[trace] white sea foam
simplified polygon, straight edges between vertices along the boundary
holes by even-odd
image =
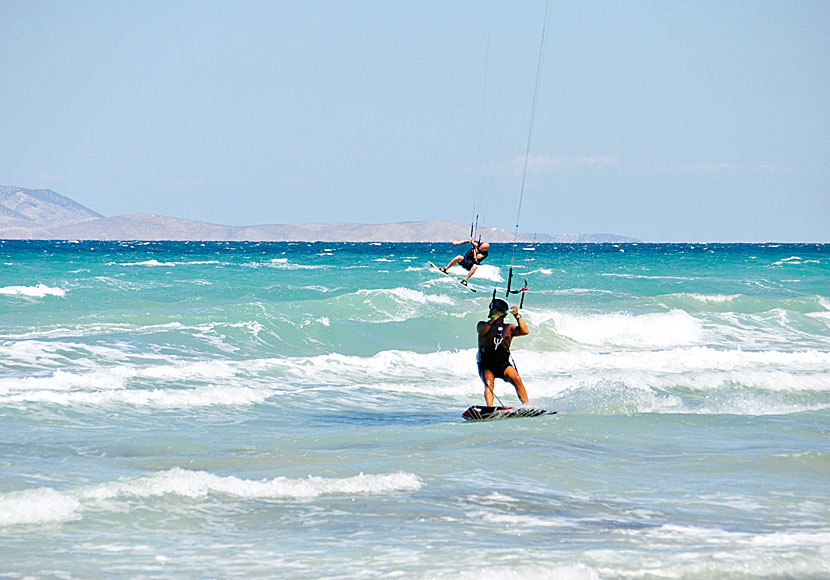
[[[830,324],[830,312],[817,312],[813,313],[807,313],[806,316],[817,320],[820,320],[826,323]]]
[[[119,323],[92,323],[63,326],[33,328],[19,333],[0,334],[0,339],[7,338],[15,340],[49,338],[47,339],[87,337],[115,333],[123,333],[132,335],[162,332],[170,330],[182,330],[186,328],[179,322],[172,322],[161,324],[143,325]],[[42,343],[51,344],[54,348],[54,343]]]
[[[155,259],[145,260],[146,261],[119,263],[118,265],[126,267],[134,266],[157,267],[174,267],[180,263],[178,262],[161,262]]]
[[[66,293],[64,289],[56,287],[50,287],[43,284],[39,284],[35,286],[14,286],[0,287],[0,295],[15,296],[21,296],[39,298],[47,296],[51,296],[64,297]]]
[[[189,389],[120,389],[92,391],[31,390],[14,394],[0,395],[0,401],[12,404],[31,403],[41,403],[65,406],[89,405],[98,406],[125,404],[138,407],[177,408],[195,408],[217,406],[244,406],[261,403],[269,398],[273,392],[265,389],[240,386],[215,386]]]
[[[700,321],[680,309],[664,313],[653,313],[638,315],[623,313],[578,315],[556,311],[545,311],[529,312],[529,320],[536,324],[543,324],[547,320],[552,320],[557,333],[582,344],[603,346],[642,347],[649,348],[696,344],[702,339],[703,327]]]
[[[194,408],[210,406],[243,406],[262,403],[274,393],[270,388],[233,384],[234,378],[246,373],[245,362],[232,363],[222,360],[178,362],[143,366],[128,364],[102,366],[89,371],[66,371],[58,368],[51,375],[0,378],[0,403],[17,405],[31,403],[42,403],[65,406],[84,405],[96,406],[125,404],[142,407],[147,406],[165,408]],[[178,382],[187,386],[177,388],[158,388],[151,385],[168,385]],[[193,382],[220,383],[216,385],[192,387]]]
[[[468,351],[442,351],[424,354],[405,351],[390,350],[381,352],[369,357],[350,356],[337,354],[329,354],[312,357],[301,357],[290,359],[272,359],[261,364],[282,367],[288,375],[307,384],[341,386],[360,384],[370,385],[384,390],[410,392],[413,384],[417,382],[420,389],[429,390],[429,383],[439,381],[437,387],[449,391],[451,387],[444,383],[449,380],[466,378],[475,382],[475,355]],[[440,378],[436,377],[432,369],[442,369]]]
[[[22,524],[44,524],[64,522],[80,518],[81,503],[76,497],[47,488],[34,489],[0,494],[0,527]]]
[[[326,268],[328,267],[326,265],[318,264],[300,264],[291,262],[286,258],[275,258],[262,262],[249,262],[241,265],[245,267],[258,269],[263,267],[284,270],[310,270]]]
[[[825,398],[815,393],[830,392],[830,353],[810,351],[792,353],[779,351],[747,352],[739,350],[720,351],[706,346],[654,351],[597,353],[588,351],[538,352],[517,349],[514,356],[532,400],[555,398],[570,410],[609,413],[679,413],[756,415],[787,414],[828,408]],[[403,351],[387,351],[368,358],[339,355],[323,355],[306,359],[275,359],[269,364],[283,369],[293,384],[323,386],[331,390],[351,389],[357,384],[386,392],[410,393],[415,384],[419,393],[466,399],[482,390],[476,374],[475,350],[421,354]],[[513,397],[512,388],[498,380],[497,393]],[[429,370],[443,368],[439,377]]]
[[[168,495],[199,499],[215,494],[244,499],[269,499],[306,500],[326,496],[363,496],[413,491],[422,487],[422,481],[415,474],[403,472],[384,474],[363,474],[342,478],[328,478],[312,476],[301,478],[276,477],[272,479],[253,480],[230,476],[219,476],[203,471],[192,471],[176,467],[168,470],[87,487],[80,487],[60,492],[49,488],[40,488],[0,494],[0,527],[27,524],[31,525],[57,523],[81,519],[83,511],[91,507],[123,511],[128,505],[118,503],[118,499],[141,498],[154,498]]]
[[[345,478],[310,477],[298,479],[279,477],[259,481],[239,478],[234,476],[220,476],[202,471],[192,471],[179,468],[100,485],[81,492],[80,497],[91,499],[107,499],[121,497],[150,497],[170,494],[193,498],[201,498],[214,493],[246,498],[269,498],[306,499],[334,495],[367,495],[416,490],[422,486],[420,479],[412,473],[400,473],[372,475],[362,474]]]
[[[87,368],[97,367],[103,362],[118,362],[127,360],[128,356],[122,348],[96,345],[87,345],[75,342],[54,342],[39,340],[13,340],[6,343],[0,343],[0,363],[11,365],[15,364],[25,366],[42,367],[61,366],[69,364]]]
[[[480,264],[471,278],[471,280],[486,280],[498,282],[504,281],[501,275],[499,267],[487,264]],[[459,277],[466,277],[469,272],[458,265],[455,265],[447,271]]]
[[[632,279],[659,280],[667,280],[690,281],[697,280],[700,278],[694,277],[673,276],[653,275],[645,275],[625,273],[602,273],[601,276],[608,277],[616,277]]]
[[[330,354],[314,356],[237,360],[168,361],[145,365],[130,363],[100,365],[90,361],[90,369],[56,370],[47,375],[0,378],[0,404],[105,405],[169,408],[195,408],[207,406],[244,406],[264,403],[277,394],[274,379],[290,391],[311,388],[349,389],[356,384],[387,392],[409,392],[416,383],[420,393],[465,397],[480,390],[473,349],[421,353],[395,350],[382,351],[372,356]],[[819,393],[830,391],[830,352],[819,350],[786,351],[782,350],[749,351],[698,346],[597,352],[586,349],[535,351],[532,343],[515,342],[514,358],[533,398],[567,396],[576,404],[595,405],[604,401],[625,401],[624,412],[690,412],[756,414],[785,413],[825,408]],[[691,408],[682,396],[674,394],[677,390],[705,395],[704,403]],[[29,358],[29,364],[37,363],[38,358]],[[431,369],[443,369],[438,376]]]
[[[467,570],[460,571],[456,569],[445,575],[441,574],[437,575],[433,572],[423,576],[424,578],[449,577],[460,580],[501,580],[505,578],[523,580],[600,580],[601,576],[597,570],[584,564],[562,564],[552,563],[540,564],[526,563],[513,567],[505,565],[491,565],[483,566],[480,560],[471,562]]]
[[[229,262],[221,262],[218,260],[180,260],[172,262],[160,262],[154,258],[153,258],[139,262],[111,262],[112,265],[125,266],[135,266],[160,267],[171,268],[177,266],[208,266],[214,264],[226,264]]]
[[[697,294],[694,293],[687,295],[691,298],[700,302],[709,303],[724,303],[732,301],[741,296],[737,294],[727,295],[723,295],[719,294],[711,295]]]
[[[353,294],[339,297],[335,301],[342,302],[353,302],[356,297],[361,303],[361,308],[370,307],[372,316],[365,320],[371,323],[400,322],[420,315],[425,305],[446,305],[454,303],[449,296],[438,294],[427,294],[421,291],[403,287],[388,289],[361,289]]]
[[[790,256],[792,257],[785,258],[772,263],[772,265],[776,266],[793,265],[814,264],[818,264],[821,262],[818,260],[808,259],[806,260],[799,256]]]

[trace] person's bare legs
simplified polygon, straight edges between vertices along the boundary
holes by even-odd
[[[460,263],[463,259],[463,256],[457,255],[456,257],[452,259],[450,263],[445,267],[441,269],[445,274],[447,270],[456,264]]]
[[[478,265],[477,264],[473,264],[468,274],[464,279],[463,282],[466,283],[469,279],[474,274],[477,269]]]
[[[519,398],[523,404],[528,403],[528,397],[522,380],[514,366],[509,366],[504,373],[505,379],[513,385]]]
[[[486,406],[493,406],[494,394],[494,384],[495,378],[493,373],[489,370],[485,370],[481,377],[485,385],[485,390],[484,394]]]

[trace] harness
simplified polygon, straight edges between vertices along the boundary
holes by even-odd
[[[478,252],[481,254],[481,258],[476,258],[476,248],[472,248],[466,252],[464,256],[464,261],[473,264],[481,264],[482,261],[487,258],[488,252],[483,250]]]
[[[506,324],[502,324],[497,329],[496,335],[492,337],[492,346],[489,345],[479,348],[479,362],[483,361],[486,357],[499,357],[509,361],[510,357],[510,349],[507,342],[505,340],[504,332]]]

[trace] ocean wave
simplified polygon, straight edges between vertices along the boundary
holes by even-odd
[[[430,303],[437,304],[453,304],[452,299],[444,295],[429,295],[417,290],[403,287],[389,289],[361,289],[356,292],[357,296],[374,297],[379,296],[392,299],[398,302],[405,303],[426,304]]]
[[[749,352],[738,350],[722,351],[706,347],[693,347],[657,351],[626,353],[596,353],[588,351],[554,352],[537,352],[515,349],[514,358],[532,400],[552,400],[574,412],[620,413],[625,414],[650,412],[760,415],[793,413],[830,408],[830,374],[830,353],[810,351],[792,353],[777,351]],[[273,360],[266,364],[281,368],[298,390],[313,386],[326,388],[331,392],[350,392],[355,385],[390,393],[410,394],[415,388],[420,395],[456,397],[460,402],[479,395],[482,387],[476,371],[475,349],[422,354],[404,351],[386,351],[370,357],[323,355],[317,357]],[[513,387],[497,380],[497,394],[513,396]],[[437,375],[432,369],[442,369]]]
[[[5,402],[10,404],[37,403],[65,406],[104,406],[120,404],[126,404],[137,407],[148,407],[179,409],[184,408],[198,408],[220,406],[225,407],[246,406],[261,403],[269,398],[273,392],[267,390],[241,386],[216,386],[187,389],[119,389],[96,391],[78,391],[32,390],[17,394],[0,396],[0,403]]]
[[[558,334],[579,343],[589,345],[643,348],[666,347],[695,344],[700,342],[703,336],[703,323],[682,310],[672,310],[666,313],[653,313],[637,315],[619,312],[608,314],[572,314],[559,311],[529,311],[527,315],[530,323],[541,326],[550,321]]]
[[[231,476],[220,476],[207,472],[176,468],[87,487],[81,487],[59,492],[48,487],[0,494],[0,527],[28,524],[42,524],[66,522],[81,519],[83,510],[92,508],[122,511],[127,507],[116,500],[135,498],[153,498],[171,495],[200,500],[211,495],[223,495],[244,500],[255,499],[305,500],[328,496],[355,496],[378,495],[418,490],[423,484],[416,474],[402,472],[383,474],[363,474],[342,478],[328,478],[313,476],[302,478],[277,477],[263,480],[252,480]]]
[[[347,392],[356,385],[382,392],[406,394],[417,388],[419,393],[430,396],[453,396],[460,400],[481,390],[475,360],[475,348],[421,352],[389,349],[367,356],[333,353],[320,355],[230,359],[182,360],[172,355],[127,354],[123,349],[66,342],[14,341],[0,345],[0,357],[8,369],[19,374],[0,377],[0,404],[15,407],[28,404],[155,407],[160,408],[196,408],[210,406],[246,406],[266,403],[276,394],[319,388]],[[544,340],[516,339],[512,355],[533,398],[556,397],[570,392],[572,407],[595,407],[606,399],[614,403],[630,399],[621,409],[676,411],[699,409],[702,398],[709,412],[761,414],[826,408],[830,382],[830,351],[822,349],[767,349],[719,348],[703,345],[681,345],[604,350],[581,347],[546,349]],[[326,317],[307,323],[322,328],[333,323]],[[499,381],[498,392],[513,392]],[[37,374],[23,374],[36,367]]]
[[[132,335],[181,330],[188,330],[179,322],[143,325],[113,322],[111,323],[95,323],[64,325],[51,327],[42,326],[38,329],[30,329],[20,332],[0,334],[0,339],[11,339],[16,341],[27,340],[86,337],[118,333],[128,333]],[[2,345],[0,345],[0,353],[2,353]]]
[[[181,408],[195,408],[217,406],[246,406],[265,402],[274,392],[266,387],[253,387],[232,382],[242,381],[247,373],[244,362],[233,363],[222,360],[206,360],[147,365],[126,364],[106,365],[90,370],[69,371],[59,368],[50,375],[0,378],[0,404],[17,406],[24,404],[39,403],[63,406],[89,405],[98,406],[125,404],[138,407]],[[169,385],[179,383],[187,386],[161,388],[155,385]],[[200,383],[219,382],[219,385],[191,386]]]
[[[126,361],[128,357],[123,348],[116,346],[89,345],[78,342],[56,342],[38,339],[32,340],[12,340],[8,342],[0,343],[0,368],[6,366],[37,367],[44,368],[67,365],[86,367],[93,367],[105,363],[116,363]]]
[[[241,265],[244,267],[257,269],[260,268],[269,268],[281,270],[315,270],[328,268],[329,266],[322,264],[302,264],[291,262],[286,258],[274,258],[263,262],[247,262]],[[332,254],[324,254],[328,256]]]
[[[772,263],[771,265],[776,266],[800,265],[809,264],[819,264],[822,262],[820,260],[810,259],[805,259],[799,256],[790,256],[792,257],[785,258]]]
[[[689,293],[678,293],[654,297],[657,304],[669,308],[679,308],[689,312],[710,312],[744,314],[758,314],[772,311],[776,309],[805,314],[817,311],[827,310],[822,302],[822,297],[815,295],[808,295],[796,297],[763,297],[744,294],[711,294]]]
[[[261,481],[243,479],[233,476],[220,476],[202,471],[192,471],[179,468],[175,468],[165,471],[100,485],[80,493],[81,497],[87,499],[108,499],[120,497],[148,497],[168,495],[176,495],[193,498],[202,498],[214,493],[244,498],[305,499],[336,495],[368,495],[417,490],[422,486],[420,479],[412,473],[398,473],[374,475],[362,474],[345,478],[327,478],[311,476],[300,479],[281,477]]]
[[[0,493],[0,527],[12,526],[22,524],[48,524],[64,522],[80,519],[81,502],[76,497],[48,488],[38,488],[29,490]]]
[[[597,380],[568,389],[551,398],[545,405],[566,413],[610,415],[663,414],[727,415],[755,416],[785,415],[830,409],[826,396],[818,396],[797,392],[766,392],[736,385],[723,385],[704,393],[688,392],[681,389],[672,390],[644,385],[629,384],[624,381]],[[528,391],[533,394],[532,388],[528,385]]]
[[[480,264],[471,278],[471,280],[485,280],[497,282],[503,282],[504,280],[501,275],[499,267],[486,264]],[[447,271],[449,273],[462,278],[466,277],[469,272],[458,265],[455,265]]]
[[[38,298],[49,296],[65,297],[66,292],[64,289],[56,287],[50,287],[43,284],[39,284],[35,286],[14,286],[0,287],[0,295],[15,296],[20,296]]]
[[[581,563],[570,564],[552,563],[526,563],[515,566],[501,565],[490,565],[483,567],[480,561],[472,561],[467,570],[460,571],[456,568],[448,569],[446,574],[442,574],[440,568],[434,571],[424,575],[423,578],[451,577],[460,580],[500,580],[507,578],[522,580],[598,580],[602,577],[596,569]]]
[[[68,370],[62,365],[51,373],[31,376],[0,378],[0,402],[17,404],[21,403],[40,402],[64,405],[79,404],[97,405],[123,403],[142,406],[149,405],[165,407],[194,407],[218,405],[248,405],[264,401],[270,394],[269,389],[256,389],[243,385],[232,385],[234,380],[242,381],[247,374],[246,361],[207,360],[183,361],[172,358],[165,362],[160,359],[154,364],[139,364],[131,362],[101,361],[106,364],[87,362],[83,368]],[[29,364],[43,366],[43,361],[36,357],[31,359],[32,351],[27,351]],[[119,355],[120,351],[96,347],[99,359],[102,350]],[[176,383],[188,386],[159,388],[155,385],[171,385]],[[192,387],[194,383],[221,383],[216,385]],[[61,359],[51,359],[50,364],[61,364]]]
[[[428,294],[419,290],[403,287],[387,289],[360,289],[353,293],[343,295],[332,299],[331,303],[341,309],[345,308],[348,313],[344,317],[348,320],[363,320],[373,324],[404,321],[422,314],[424,306],[438,305],[443,306],[454,304],[451,297],[441,294]]]
[[[697,294],[694,293],[686,295],[689,297],[700,302],[707,303],[721,303],[730,302],[741,296],[737,294],[725,295],[717,294],[711,295]]]
[[[688,281],[700,280],[700,277],[675,276],[657,275],[647,275],[624,273],[609,273],[604,273],[599,274],[604,277],[616,277],[630,279],[657,280]]]
[[[112,263],[110,264],[126,267],[136,266],[153,267],[170,267],[196,265],[215,265],[222,264],[227,265],[228,263],[215,260],[210,260],[176,261],[161,262],[155,259],[146,260],[137,262]]]
[[[242,330],[256,338],[265,330],[266,326],[256,320],[242,320],[233,322],[209,322],[187,325],[177,322],[171,322],[155,324],[136,324],[115,322],[107,323],[84,323],[41,328],[37,330],[28,329],[24,331],[0,333],[0,340],[7,339],[17,342],[5,345],[0,344],[0,355],[7,354],[6,349],[16,346],[16,350],[23,351],[30,347],[34,348],[40,352],[42,356],[49,352],[73,350],[78,349],[98,354],[107,359],[125,359],[124,351],[99,345],[83,345],[79,343],[66,342],[62,343],[44,341],[58,339],[87,339],[91,337],[102,337],[113,334],[134,336],[149,335],[160,333],[176,333],[189,336],[198,336],[218,346],[218,340],[222,338],[220,331],[231,329]],[[119,357],[110,357],[107,353],[118,353]]]

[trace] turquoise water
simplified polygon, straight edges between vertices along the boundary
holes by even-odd
[[[516,249],[516,270],[529,273],[524,313],[532,334],[514,341],[514,356],[533,405],[559,410],[558,416],[467,425],[459,414],[484,396],[475,368],[475,325],[485,314],[493,286],[503,288],[513,247],[494,245],[470,292],[426,265],[447,263],[457,250],[448,244],[124,243],[0,241],[0,571],[3,578],[682,578],[830,578],[830,245],[546,245]],[[512,388],[498,381],[496,393],[506,405],[518,404]]]

